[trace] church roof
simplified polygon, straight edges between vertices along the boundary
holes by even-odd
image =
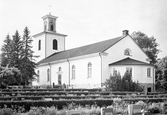
[[[113,63],[109,64],[109,66],[114,65],[149,65],[150,67],[151,64],[137,60],[129,58],[128,56],[127,58],[117,61]]]
[[[39,64],[51,62],[59,60],[67,59],[80,56],[85,55],[87,55],[97,53],[101,53],[103,52],[118,42],[124,38],[126,36],[123,36],[115,38],[100,42],[84,46],[76,48],[63,51],[55,53],[44,59],[38,62],[37,64]]]

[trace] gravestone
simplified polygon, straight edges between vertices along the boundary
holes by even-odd
[[[114,111],[113,113],[113,108],[101,108],[101,115],[115,115]]]
[[[67,110],[66,115],[81,115],[81,111],[75,110],[70,110],[72,111],[68,111]]]
[[[142,115],[141,110],[141,105],[133,104],[129,105],[128,106],[128,115]]]
[[[97,113],[90,113],[90,115],[100,115]]]

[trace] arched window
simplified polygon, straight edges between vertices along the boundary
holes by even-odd
[[[38,69],[37,74],[37,82],[39,83],[40,71]]]
[[[45,20],[44,25],[44,31],[46,31],[47,27],[47,22]]]
[[[48,24],[50,24],[50,31],[54,31],[54,23],[52,21]]]
[[[72,67],[72,79],[75,79],[75,70],[76,72],[75,68],[76,69],[74,65]]]
[[[92,76],[92,65],[89,61],[88,66],[88,78],[91,78]]]
[[[50,81],[50,71],[51,70],[47,69],[47,81]]]
[[[130,56],[131,54],[131,50],[130,49],[126,49],[124,52],[124,55]]]
[[[147,77],[151,77],[151,68],[147,68]]]
[[[58,85],[62,85],[62,68],[60,66],[58,69]]]
[[[58,70],[60,73],[62,70],[60,66]]]
[[[57,41],[55,38],[53,41],[53,49],[56,50],[58,49],[57,46],[58,48]]]
[[[44,31],[46,31],[46,27],[48,26],[44,25]]]
[[[41,50],[41,40],[39,40],[38,43],[38,50]]]

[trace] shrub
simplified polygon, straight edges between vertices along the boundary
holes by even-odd
[[[0,115],[13,115],[13,110],[9,108],[2,108],[4,109],[0,109]]]
[[[151,105],[150,107],[149,105],[148,112],[151,113],[160,113],[161,111],[161,109],[159,107]]]
[[[137,83],[132,80],[132,77],[130,73],[126,72],[122,78],[121,78],[120,74],[116,74],[113,76],[111,75],[109,79],[107,79],[105,83],[106,89],[106,90],[110,90],[111,89],[113,91],[143,91],[143,88],[139,85],[138,81]]]

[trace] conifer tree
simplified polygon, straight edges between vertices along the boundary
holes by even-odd
[[[32,48],[32,39],[30,35],[30,31],[29,31],[28,27],[25,27],[23,37],[20,36],[17,30],[15,33],[15,35],[13,35],[13,39],[10,39],[10,38],[9,34],[4,41],[4,46],[3,44],[1,51],[2,49],[2,62],[3,66],[9,65],[7,67],[7,68],[10,67],[10,68],[12,67],[18,69],[20,72],[19,78],[17,74],[14,74],[16,75],[12,77],[15,77],[16,81],[15,83],[18,84],[24,84],[22,85],[28,84],[28,81],[34,79],[33,76],[36,75],[35,70],[35,62],[33,60],[33,51],[31,50]],[[23,81],[25,82],[22,82]]]
[[[23,45],[24,43],[23,50],[24,48],[23,53],[23,58],[29,58],[27,59],[32,60],[33,54],[34,52],[32,50],[32,41],[33,41],[30,35],[29,36],[30,32],[28,28],[29,27],[25,27],[23,37]]]
[[[18,31],[16,31],[14,36],[13,37],[12,44],[11,61],[10,66],[16,67],[16,68],[20,69],[19,66],[21,64],[20,61],[21,63],[20,59],[22,58],[23,44],[23,43],[19,34]]]
[[[23,44],[22,57],[21,62],[22,62],[20,66],[20,68],[23,78],[25,82],[25,84],[28,84],[28,81],[34,79],[33,77],[36,73],[35,72],[35,62],[33,60],[33,53],[31,43],[32,45],[32,39],[30,35],[29,36],[30,32],[28,28],[29,27],[25,27],[23,37]]]
[[[10,65],[11,56],[12,46],[11,48],[12,44],[12,40],[10,38],[9,34],[5,37],[7,38],[3,41],[4,43],[2,46],[1,50],[2,52],[2,56],[1,54],[2,58],[2,61],[1,66],[5,66],[4,67],[8,65],[9,63]]]

